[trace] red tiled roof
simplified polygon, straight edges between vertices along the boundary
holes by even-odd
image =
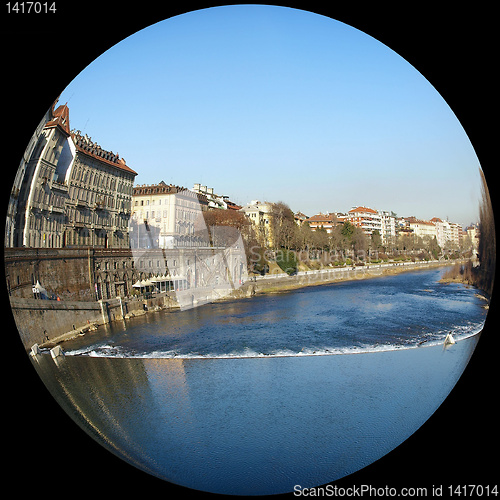
[[[71,135],[77,151],[97,160],[101,162],[132,174],[135,176],[137,173],[129,167],[126,164],[125,160],[118,155],[103,149],[98,145],[89,140],[87,141],[78,133],[71,132]]]
[[[236,210],[240,210],[242,207],[233,202],[226,200],[227,208],[230,209]]]
[[[370,208],[359,206],[361,207],[357,207],[350,210],[349,213],[361,212],[375,214],[377,213],[377,211]]]
[[[308,217],[303,213],[299,211],[300,212],[295,213],[294,215],[295,219],[307,219]]]
[[[184,187],[171,184],[167,185],[162,180],[159,184],[145,185],[137,185],[133,187],[133,196],[147,196],[160,194],[164,193],[168,195],[175,194],[179,194],[187,196],[197,197],[201,205],[208,205],[208,200],[206,194],[202,193],[197,193]]]
[[[311,217],[305,220],[308,222],[334,222],[338,219],[337,218],[335,214],[320,214],[322,213],[311,216]]]
[[[45,128],[53,128],[58,127],[62,130],[64,134],[68,136],[70,135],[69,118],[69,110],[67,104],[59,106],[55,111],[52,107],[52,112],[53,118],[46,123]]]
[[[421,220],[414,218],[409,218],[413,220],[411,220],[407,221],[411,224],[420,224],[433,226],[435,225],[434,222],[429,221]]]
[[[59,127],[64,134],[71,137],[76,147],[77,151],[114,167],[137,176],[137,172],[128,167],[124,159],[119,157],[119,155],[105,150],[85,136],[81,136],[79,131],[76,133],[70,131],[69,114],[69,109],[67,103],[54,110],[57,100],[53,103],[51,111],[52,117],[45,125],[45,128],[50,128]]]

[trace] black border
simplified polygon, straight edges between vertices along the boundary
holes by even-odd
[[[7,177],[2,184],[4,209],[22,153],[34,129],[59,92],[89,63],[114,44],[137,31],[173,15],[221,4],[188,1],[168,7],[158,2],[141,5],[115,1],[59,2],[56,14],[7,14],[6,2],[2,4],[3,144],[2,171]],[[445,8],[426,2],[394,6],[355,2],[325,6],[325,2],[287,2],[279,4],[324,14],[364,31],[394,49],[426,77],[453,109],[469,137],[487,177],[495,207],[497,189],[494,165],[497,93],[494,89],[495,10],[478,4]],[[2,289],[4,305],[3,358],[5,395],[3,408],[7,466],[4,484],[51,492],[107,494],[193,493],[187,489],[174,486],[142,472],[116,458],[78,429],[49,395],[33,369],[18,338],[9,308],[6,290]],[[499,447],[497,388],[498,316],[494,294],[485,330],[471,362],[450,396],[422,428],[392,452],[368,467],[334,483],[344,487],[356,485],[426,487],[442,485],[457,484],[494,484],[498,480],[497,451]]]

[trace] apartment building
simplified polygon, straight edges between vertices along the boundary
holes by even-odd
[[[203,194],[197,193],[180,186],[168,185],[163,181],[152,185],[141,185],[133,187],[133,197],[130,232],[131,244],[131,249],[170,248],[203,246],[207,244],[206,229],[203,220],[202,212],[208,209],[209,203],[207,197]]]
[[[86,135],[70,130],[69,111],[67,104],[54,109],[55,103],[46,115],[44,126],[36,134],[36,145],[30,144],[30,155],[23,158],[13,191],[15,201],[9,204],[10,217],[6,245],[15,247],[54,248],[91,246],[106,248],[125,248],[129,247],[128,230],[133,181],[136,174],[119,155],[103,149]]]

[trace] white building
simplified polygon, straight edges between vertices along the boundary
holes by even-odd
[[[463,232],[462,228],[460,224],[451,222],[435,217],[430,221],[435,224],[436,230],[436,236],[438,243],[441,248],[444,248],[447,244],[457,248],[459,247],[462,241]]]
[[[225,227],[207,227],[203,213],[209,209],[209,202],[205,194],[195,192],[178,186],[166,185],[163,181],[156,185],[134,186],[130,235],[131,247],[136,267],[144,279],[133,287],[153,286],[162,291],[175,291],[177,301],[182,309],[194,307],[228,295],[235,289],[239,288],[247,276],[246,256],[241,234],[233,232],[227,244],[212,245],[210,241],[209,231],[213,238],[219,229],[224,234]]]
[[[362,228],[366,235],[371,235],[374,231],[378,231],[381,236],[383,245],[389,243],[396,235],[396,219],[392,212],[378,210],[362,206],[352,208],[348,213],[347,219],[354,225]]]
[[[206,196],[208,203],[208,208],[215,208],[227,210],[229,209],[238,210],[242,208],[242,207],[235,204],[234,202],[230,201],[229,196],[225,195],[219,195],[214,193],[214,188],[209,188],[200,184],[201,183],[195,183],[193,188],[193,192]]]
[[[431,221],[421,220],[414,217],[410,217],[406,219],[408,224],[409,229],[413,232],[414,235],[422,238],[427,236],[431,238],[437,237],[436,227],[435,223]]]
[[[443,220],[439,218],[435,217],[430,220],[435,224],[436,232],[436,236],[438,244],[442,249],[448,240],[449,241],[451,237],[451,230],[450,225],[447,220]]]
[[[381,235],[383,244],[387,244],[392,241],[394,241],[396,234],[396,218],[393,212],[385,211],[378,211],[381,218]]]
[[[361,227],[365,233],[365,234],[370,235],[376,230],[381,234],[381,216],[376,210],[362,206],[358,206],[351,209],[348,213],[348,219],[350,223],[358,227]]]
[[[203,232],[205,228],[203,220],[202,211],[207,209],[208,202],[205,196],[178,186],[168,185],[162,181],[158,184],[135,186],[133,190],[130,235],[132,249],[137,248],[171,248],[206,245],[208,236],[197,231],[198,226]]]

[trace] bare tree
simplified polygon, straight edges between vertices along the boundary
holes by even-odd
[[[271,234],[273,245],[275,249],[283,248],[288,249],[292,248],[296,240],[296,232],[297,226],[295,222],[294,215],[288,205],[282,202],[281,202],[271,204],[270,216]]]
[[[480,264],[478,275],[477,285],[490,294],[492,293],[494,282],[496,263],[496,247],[495,226],[492,203],[484,174],[480,169],[482,184],[482,197],[479,209],[479,226],[480,238],[478,248],[478,256]]]

